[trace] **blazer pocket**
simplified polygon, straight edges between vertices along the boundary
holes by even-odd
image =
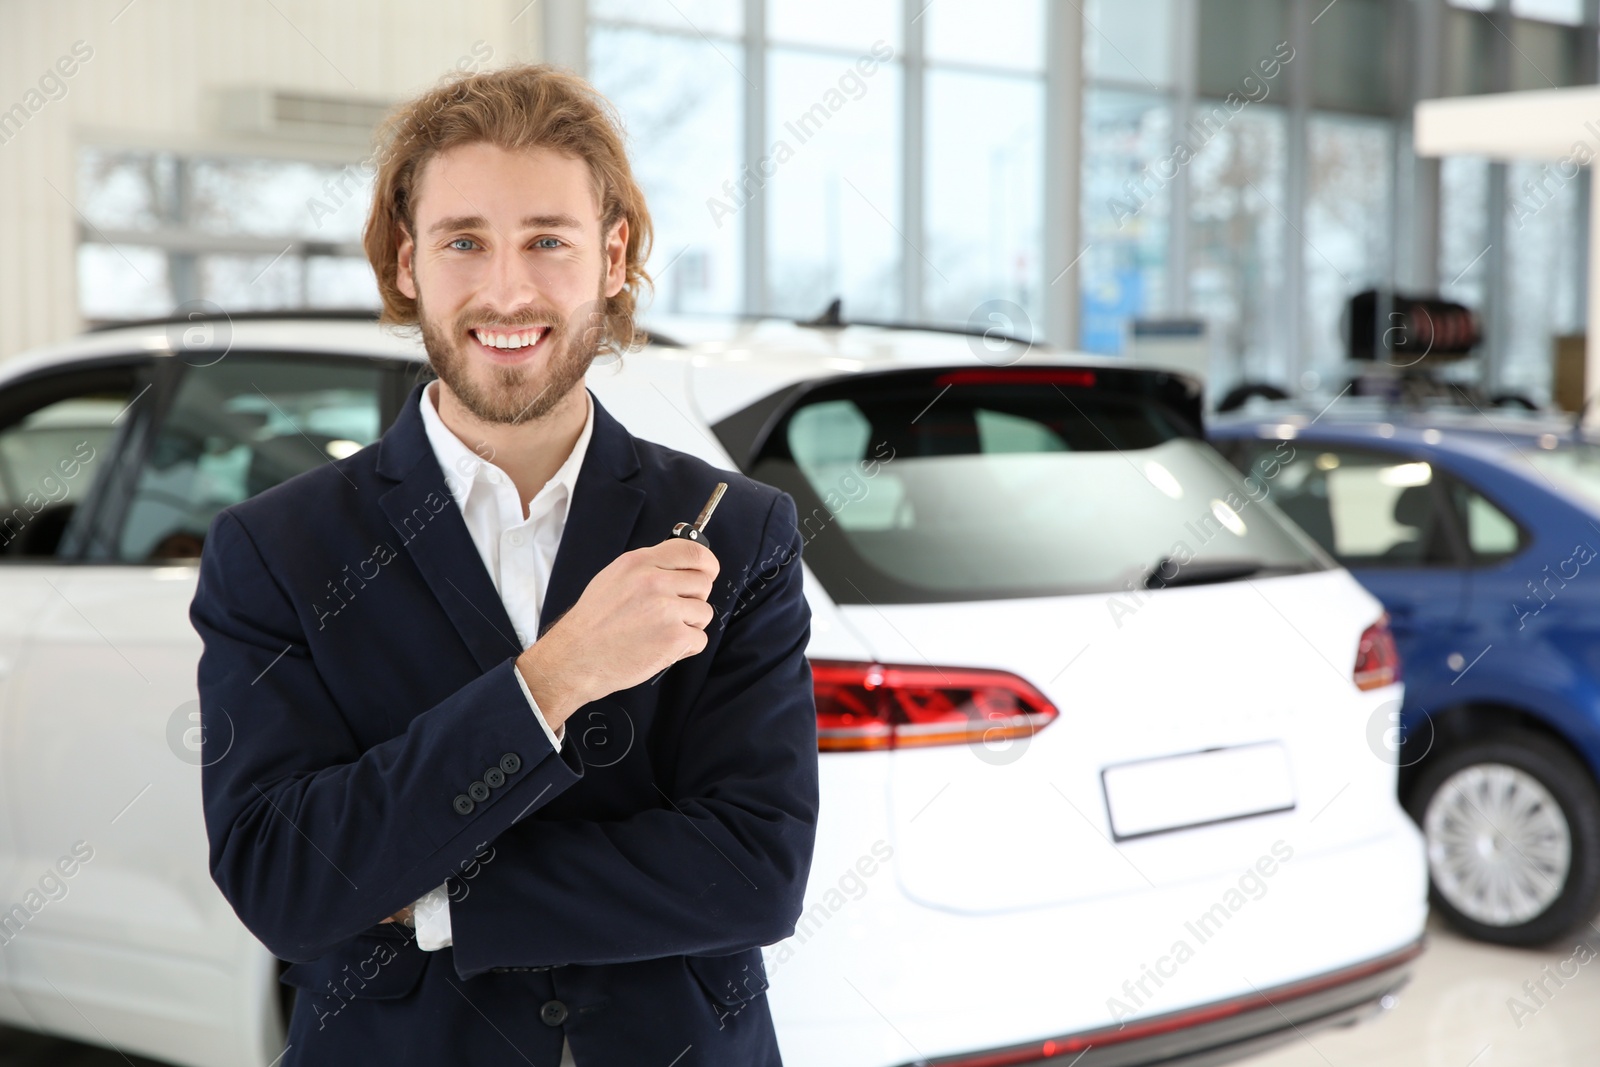
[[[699,983],[715,1002],[730,1008],[745,1004],[766,991],[769,985],[760,948],[750,948],[730,955],[714,956],[684,956],[689,968]]]
[[[415,988],[430,956],[409,940],[359,933],[342,947],[314,961],[291,964],[280,976],[281,982],[310,992],[341,999],[392,999],[405,996]]]

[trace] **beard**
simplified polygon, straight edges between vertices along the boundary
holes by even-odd
[[[464,312],[448,327],[431,320],[423,306],[420,290],[417,299],[418,318],[429,364],[445,386],[475,418],[485,423],[516,425],[547,416],[581,382],[601,348],[604,330],[592,322],[605,308],[603,273],[593,303],[582,304],[564,321],[554,309],[536,309],[511,319],[486,311]],[[474,343],[467,330],[486,325],[505,333],[543,326],[549,330],[538,344],[540,355],[528,364],[496,365],[479,360],[466,347]]]

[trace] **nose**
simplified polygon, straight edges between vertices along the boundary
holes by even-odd
[[[482,295],[484,303],[510,318],[525,309],[540,306],[544,303],[543,279],[533,258],[514,245],[509,246],[497,242],[497,247],[492,251],[489,272]]]

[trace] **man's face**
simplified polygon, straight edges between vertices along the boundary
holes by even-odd
[[[401,236],[397,288],[416,303],[428,357],[443,384],[474,416],[486,422],[516,424],[544,416],[580,384],[599,347],[605,299],[619,292],[625,279],[626,219],[604,236],[586,162],[541,147],[511,152],[483,142],[441,152],[424,165],[413,194],[413,234]]]

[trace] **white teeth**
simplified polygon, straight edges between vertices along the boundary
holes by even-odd
[[[491,333],[475,330],[474,334],[480,342],[487,346],[505,349],[514,349],[533,345],[542,337],[547,328],[541,327],[518,333],[509,334]]]
[[[482,330],[475,330],[471,333],[480,343],[493,349],[523,349],[538,343],[540,338],[549,330],[549,326],[537,326],[531,330],[526,330],[521,333],[488,333]]]

